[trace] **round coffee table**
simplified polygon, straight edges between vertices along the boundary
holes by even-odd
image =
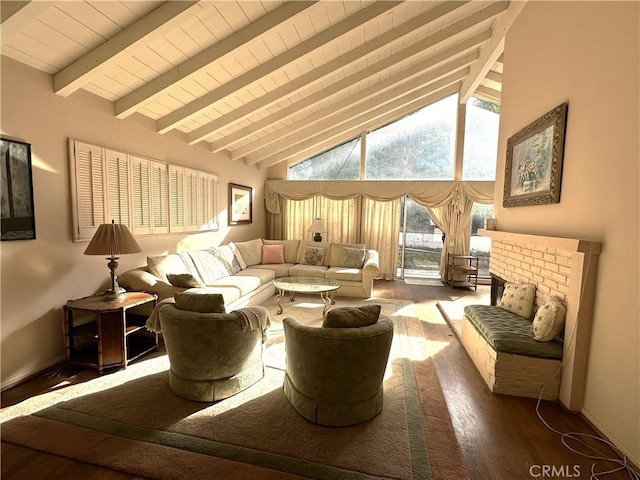
[[[333,303],[335,303],[333,299],[335,292],[341,285],[339,281],[332,279],[317,277],[284,277],[275,280],[274,285],[278,292],[275,299],[278,307],[276,314],[280,315],[284,311],[279,301],[285,292],[289,292],[290,300],[294,302],[296,293],[319,293],[321,298],[325,304],[323,311],[323,316]]]

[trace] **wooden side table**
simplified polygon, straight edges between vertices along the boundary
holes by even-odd
[[[68,301],[64,308],[64,328],[66,343],[66,355],[68,363],[97,368],[101,374],[108,367],[126,367],[128,363],[142,355],[158,348],[158,334],[147,331],[144,326],[148,316],[135,313],[135,307],[152,302],[155,307],[158,295],[139,292],[127,292],[124,299],[120,301],[105,301],[102,295],[95,295]]]

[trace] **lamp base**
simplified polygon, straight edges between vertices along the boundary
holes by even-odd
[[[120,301],[124,299],[126,290],[125,289],[121,287],[117,287],[115,290],[111,289],[107,290],[104,296],[103,297],[103,301]]]
[[[317,242],[321,242],[322,241],[322,237],[320,233],[315,233],[313,240]]]

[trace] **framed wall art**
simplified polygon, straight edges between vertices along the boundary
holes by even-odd
[[[566,120],[568,104],[563,103],[528,125],[508,139],[507,144],[504,187],[503,207],[512,207],[559,203],[561,186]]]
[[[232,183],[229,183],[228,214],[228,225],[233,226],[233,225],[248,224],[252,224],[252,188]]]
[[[0,217],[1,241],[35,239],[35,222],[32,181],[31,149],[30,144],[18,141],[0,138],[1,179],[0,192],[1,213]]]

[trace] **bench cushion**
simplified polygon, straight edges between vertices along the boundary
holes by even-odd
[[[496,306],[484,305],[469,305],[464,308],[465,315],[483,337],[496,351],[547,358],[562,359],[563,347],[559,341],[541,342],[534,340],[532,323],[527,319]]]

